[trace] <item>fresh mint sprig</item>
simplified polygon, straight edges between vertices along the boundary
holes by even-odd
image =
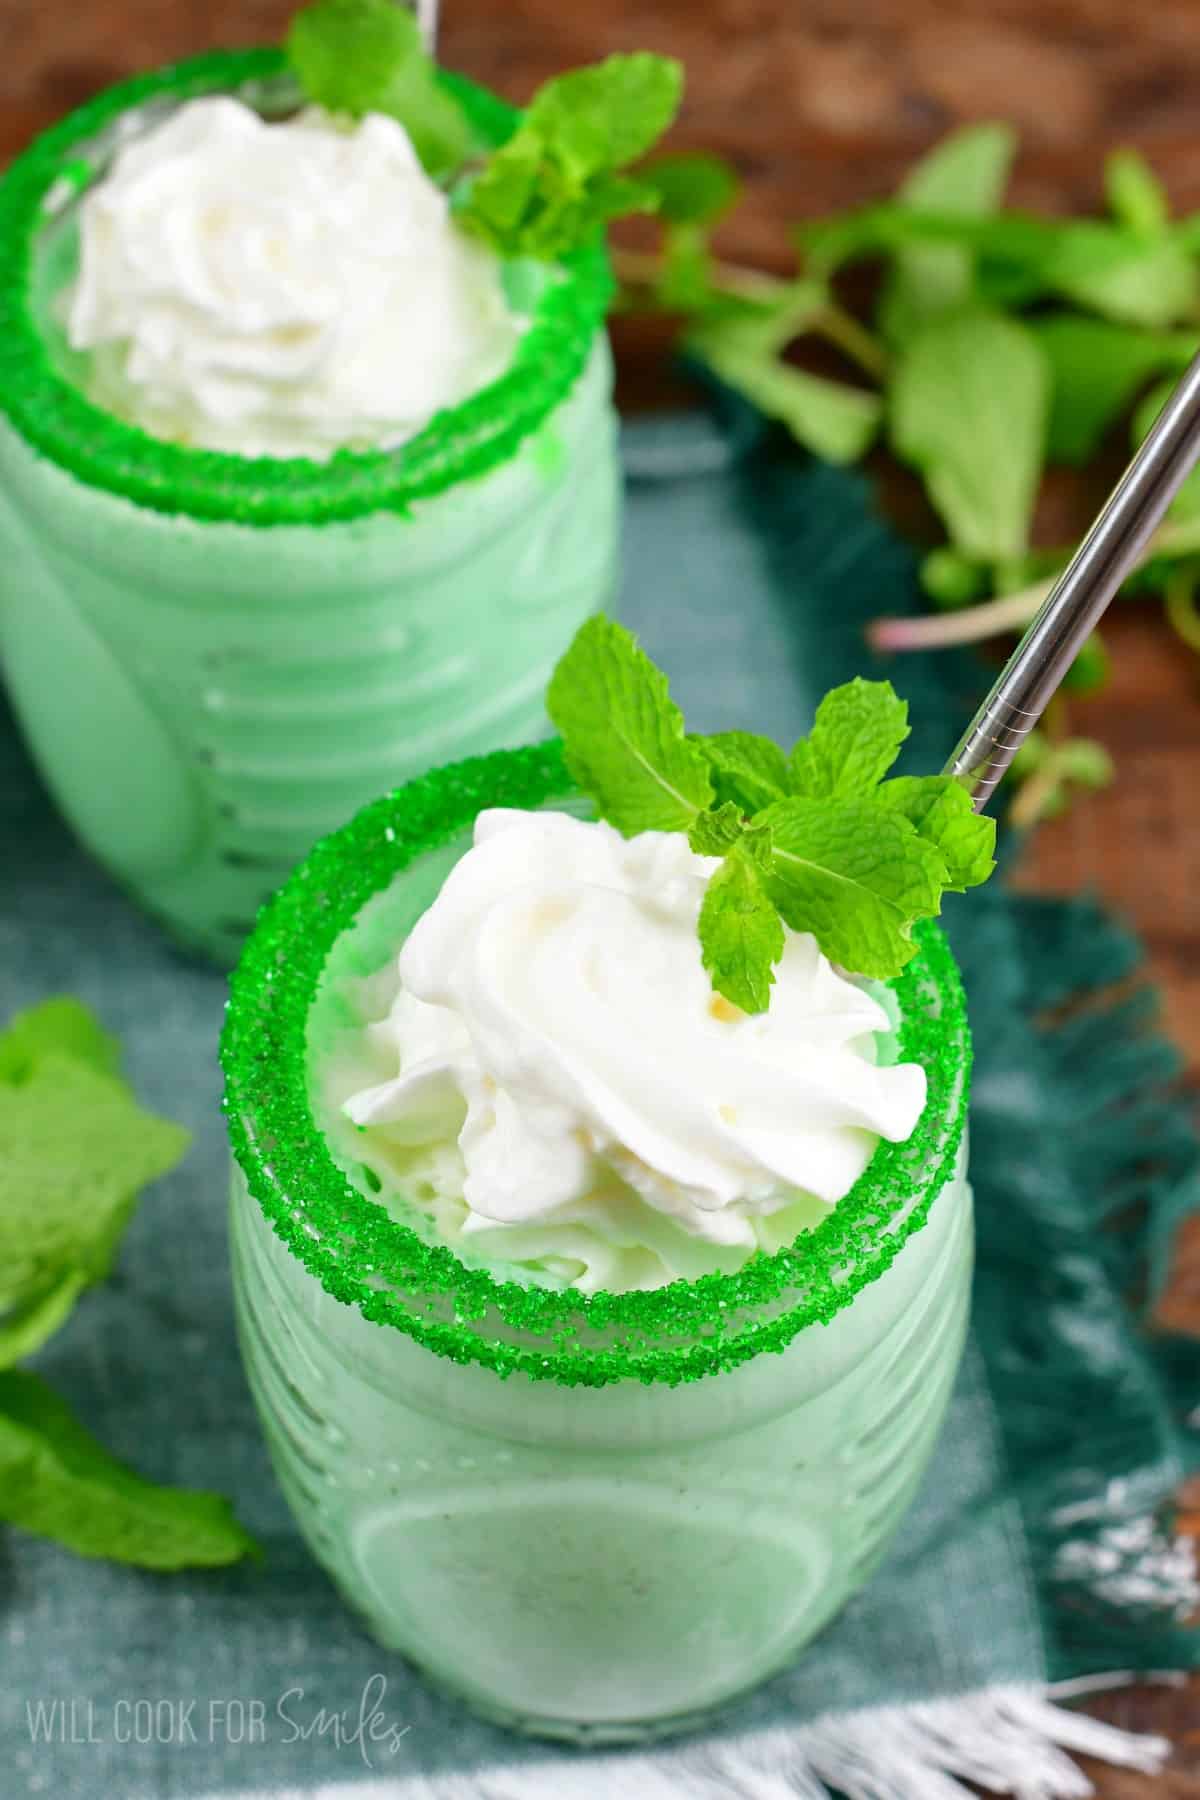
[[[673,122],[682,94],[683,70],[676,60],[647,52],[619,55],[551,79],[536,92],[509,142],[478,160],[465,112],[438,78],[435,64],[425,51],[414,12],[393,0],[313,0],[291,20],[286,40],[287,60],[309,100],[331,112],[357,118],[374,111],[393,117],[405,127],[427,172],[441,181],[461,176],[454,190],[454,214],[462,227],[506,257],[555,258],[595,236],[610,220],[632,212],[656,210],[664,200],[676,210],[691,207],[693,232],[716,215],[724,167],[712,158],[706,175],[661,169],[656,177],[629,172]]]
[[[224,1564],[256,1552],[256,1546],[217,1495],[157,1486],[108,1456],[39,1376],[13,1365],[39,1349],[65,1321],[83,1292],[108,1274],[142,1188],[174,1166],[187,1147],[188,1132],[141,1109],[118,1071],[118,1046],[79,1002],[64,996],[14,1018],[0,1037],[0,1460],[0,1520],[56,1540],[83,1555],[106,1557],[157,1569]]]
[[[647,830],[684,831],[697,854],[722,859],[707,884],[699,915],[700,955],[717,993],[748,1014],[767,1010],[776,965],[785,950],[785,929],[812,932],[825,955],[854,972],[881,979],[896,975],[914,953],[913,925],[939,912],[943,890],[961,890],[985,880],[993,867],[994,823],[975,814],[966,791],[945,776],[886,778],[908,732],[907,707],[886,682],[852,681],[824,697],[810,732],[787,753],[769,739],[745,731],[689,737],[664,677],[625,628],[600,615],[582,626],[552,676],[546,701],[575,781],[594,799],[599,815],[627,835]]]
[[[588,239],[614,218],[636,211],[655,211],[662,189],[626,171],[646,154],[674,119],[682,96],[683,70],[675,60],[645,52],[610,57],[601,63],[556,77],[537,90],[515,133],[467,183],[455,206],[459,223],[504,255],[550,258]]]

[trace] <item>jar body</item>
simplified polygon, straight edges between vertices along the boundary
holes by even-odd
[[[813,1637],[868,1578],[912,1498],[936,1441],[965,1336],[972,1254],[971,1197],[962,1161],[892,1263],[829,1322],[804,1328],[783,1351],[674,1387],[620,1380],[606,1387],[572,1387],[453,1362],[331,1297],[275,1235],[235,1167],[232,1210],[236,1298],[246,1366],[279,1478],[308,1544],[374,1634],[490,1717],[515,1728],[582,1742],[632,1740],[683,1727],[775,1671]]]
[[[586,368],[564,400],[504,464],[399,513],[384,510],[324,524],[255,526],[158,512],[77,480],[0,420],[0,651],[15,709],[46,782],[88,850],[184,944],[229,961],[262,902],[311,845],[367,800],[441,761],[534,738],[545,729],[543,695],[550,670],[582,619],[610,602],[615,584],[619,518],[619,476],[610,353],[601,333]]]

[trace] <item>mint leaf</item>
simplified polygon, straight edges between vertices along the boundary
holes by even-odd
[[[1031,322],[1030,328],[1048,361],[1052,378],[1052,395],[1047,444],[1048,459],[1080,466],[1096,452],[1103,438],[1149,379],[1164,370],[1183,369],[1196,349],[1196,338],[1187,333],[1171,334],[1142,331],[1100,319],[1065,313]]]
[[[1016,146],[1015,134],[1008,125],[982,124],[954,131],[914,166],[898,190],[898,199],[915,212],[930,212],[952,218],[992,214],[1002,201]],[[880,300],[880,322],[885,335],[895,343],[907,338],[929,317],[970,301],[974,293],[976,254],[971,247],[949,244],[922,244],[899,249]]]
[[[713,791],[704,754],[684,736],[683,716],[670,698],[667,681],[626,629],[599,614],[585,622],[555,669],[547,693],[547,711],[563,739],[568,768],[578,784],[596,800],[600,815],[628,836],[646,830],[687,830],[697,813],[711,805]]]
[[[924,777],[897,777],[882,784],[873,796],[873,800],[902,814],[937,850],[945,863],[947,888],[958,893],[985,881],[994,869],[995,821],[975,812],[967,789],[951,777],[939,775]]]
[[[775,964],[784,953],[785,929],[767,889],[765,874],[746,849],[736,846],[709,880],[700,910],[699,927],[702,961],[716,992],[746,1013],[760,1013],[768,1009]]]
[[[787,794],[787,760],[779,746],[769,739],[749,732],[730,731],[705,737],[693,737],[689,740],[699,748],[707,761],[717,800],[723,803],[732,803],[746,813],[754,813]]]
[[[119,1063],[119,1047],[116,1040],[102,1029],[92,1013],[77,999],[71,996],[57,996],[12,1017],[0,1036],[0,1082],[22,1082],[30,1076],[40,1056],[48,1052],[65,1055],[102,1073],[116,1076]]]
[[[309,100],[331,112],[360,116],[375,111],[396,118],[405,128],[424,168],[432,175],[445,175],[461,166],[471,147],[471,131],[462,109],[438,82],[435,67],[424,51],[415,13],[391,0],[317,0],[293,16],[286,39],[287,60]]]
[[[916,244],[948,244],[972,251],[976,259],[975,290],[980,298],[1001,306],[1021,306],[1048,294],[1057,294],[1116,321],[1155,328],[1183,322],[1193,315],[1197,289],[1196,270],[1189,257],[1188,228],[1157,240],[1099,220],[1051,220],[1011,211],[988,217],[956,217],[944,211],[934,213],[892,202],[800,227],[796,235],[812,271],[827,276],[846,262],[867,255],[894,254]]]
[[[538,90],[513,138],[497,151],[455,200],[460,223],[505,255],[556,256],[589,238],[610,219],[633,210],[654,210],[659,194],[650,180],[624,179],[619,173],[648,150],[674,118],[682,93],[682,67],[675,60],[644,52],[609,57],[604,62],[557,77]]]
[[[946,218],[976,218],[994,213],[1002,201],[1018,140],[1011,125],[986,122],[962,127],[949,133],[911,168],[897,190],[897,200],[912,210]]]
[[[664,232],[659,274],[653,290],[655,302],[661,309],[693,315],[708,313],[712,308],[723,309],[724,300],[714,289],[712,279],[712,263],[708,229],[698,224],[668,224]]]
[[[737,198],[740,184],[736,172],[721,158],[708,152],[676,153],[658,158],[640,171],[640,178],[655,190],[657,214],[667,223],[711,227],[726,213]]]
[[[1111,152],[1105,162],[1105,194],[1114,220],[1140,235],[1150,237],[1163,236],[1169,224],[1169,206],[1165,188],[1144,157],[1134,150],[1126,148]]]
[[[955,546],[968,555],[993,562],[1020,555],[1026,547],[1032,508],[1042,468],[1050,387],[1048,366],[1036,341],[1025,327],[988,309],[973,308],[932,320],[917,333],[898,358],[891,390],[891,435],[896,454],[919,469]]]
[[[765,872],[769,872],[772,858],[772,842],[769,827],[745,817],[741,808],[733,803],[725,803],[713,810],[697,814],[688,832],[689,845],[698,855],[723,857],[735,846]]]
[[[565,73],[548,81],[537,91],[527,110],[526,122],[546,143],[553,144],[559,159],[580,174],[623,168],[646,153],[674,120],[683,92],[683,68],[677,60],[648,52],[613,55],[601,62]]]
[[[795,798],[770,806],[756,821],[771,828],[774,870],[766,886],[787,926],[814,934],[824,955],[841,966],[872,978],[887,979],[897,974],[913,954],[912,925],[917,919],[937,914],[947,871],[940,853],[899,812],[870,800]]]
[[[734,171],[722,159],[705,153],[687,153],[659,158],[639,170],[639,179],[654,192],[654,210],[664,227],[659,274],[651,284],[656,304],[662,309],[695,316],[715,317],[744,311],[744,303],[714,285],[710,238],[713,227],[735,199],[739,185]]]
[[[743,816],[740,808],[732,803],[725,803],[713,810],[697,813],[688,830],[689,845],[698,855],[723,857],[730,848],[740,840],[743,830]]]
[[[82,1556],[103,1557],[155,1570],[224,1565],[258,1552],[258,1545],[235,1521],[227,1502],[215,1494],[159,1487],[142,1479],[107,1454],[75,1419],[66,1405],[38,1376],[26,1371],[11,1370],[0,1375],[0,1520],[57,1541]]]
[[[909,733],[907,703],[897,696],[889,682],[872,682],[859,677],[827,693],[818,707],[811,733],[794,746],[787,766],[790,792],[811,799],[835,796],[865,796],[887,773]]]
[[[858,460],[872,444],[882,422],[883,406],[878,394],[803,371],[784,361],[777,351],[767,346],[774,333],[768,326],[766,343],[761,322],[736,319],[709,322],[689,334],[684,346],[687,354],[711,371],[721,382],[786,427],[797,443],[828,461],[843,464]]]
[[[6,1369],[34,1353],[59,1330],[73,1310],[80,1295],[89,1284],[91,1277],[84,1268],[71,1268],[65,1274],[53,1279],[34,1296],[22,1299],[0,1314],[0,1370]]]
[[[827,277],[843,265],[865,256],[892,255],[918,244],[949,244],[969,249],[976,257],[976,284],[983,295],[999,304],[1021,304],[1045,290],[1047,268],[1069,223],[1010,210],[990,216],[971,216],[910,206],[897,201],[879,203],[826,219],[805,222],[793,232],[812,272]]]
[[[315,0],[292,16],[284,45],[289,63],[308,100],[333,112],[344,112],[357,117],[381,107],[396,69],[409,59],[425,56],[415,13],[388,0]]]
[[[59,1324],[77,1293],[106,1274],[141,1188],[174,1165],[188,1143],[188,1133],[139,1109],[124,1082],[57,1050],[43,1050],[21,1081],[0,1084],[0,1356],[26,1355]],[[31,1014],[19,1023],[19,1035],[28,1042]]]
[[[1047,288],[1116,322],[1159,329],[1194,317],[1199,290],[1195,265],[1185,248],[1172,238],[1150,239],[1100,221],[1076,220],[1065,224],[1044,273]]]

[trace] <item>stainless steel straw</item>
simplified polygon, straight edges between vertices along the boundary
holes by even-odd
[[[1197,354],[1064,573],[1059,578],[966,731],[944,771],[970,787],[976,811],[982,810],[1029,732],[1034,728],[1071,664],[1159,524],[1169,504],[1200,455],[1200,358]]]
[[[434,55],[437,42],[439,16],[439,0],[416,0],[416,13],[425,51],[430,56]]]

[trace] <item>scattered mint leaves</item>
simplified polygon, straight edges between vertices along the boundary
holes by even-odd
[[[1103,439],[1149,380],[1167,370],[1182,370],[1196,350],[1197,338],[1184,333],[1165,333],[1134,329],[1083,315],[1062,312],[1029,325],[1051,369],[1052,396],[1047,445],[1048,460],[1079,467],[1097,452]]]
[[[765,343],[759,323],[734,319],[715,321],[689,335],[686,352],[703,363],[722,383],[785,426],[797,442],[829,462],[844,464],[860,460],[877,436],[883,419],[883,405],[877,393],[796,368]]]
[[[810,272],[827,277],[853,261],[866,257],[893,257],[919,245],[949,245],[971,250],[976,261],[972,299],[1019,306],[1046,291],[1048,269],[1065,228],[1064,223],[1013,210],[990,215],[934,211],[925,204],[915,207],[894,201],[871,204],[831,218],[808,221],[794,231]]]
[[[784,926],[775,902],[767,890],[767,876],[758,862],[743,848],[735,846],[709,880],[700,909],[698,924],[702,964],[711,977],[715,991],[746,1013],[760,1013],[768,1008],[775,966],[786,947]]]
[[[1161,402],[1161,391],[1143,397],[1148,384],[1183,370],[1200,340],[1200,213],[1173,219],[1164,185],[1142,155],[1115,150],[1103,169],[1106,217],[1050,217],[1004,204],[1017,143],[1011,126],[992,122],[950,133],[911,168],[893,197],[794,227],[799,264],[790,274],[770,275],[714,256],[709,235],[736,177],[700,168],[667,176],[659,196],[663,227],[657,254],[616,250],[624,305],[681,314],[678,342],[686,364],[700,379],[725,385],[788,430],[800,446],[832,462],[859,462],[886,426],[892,450],[919,473],[947,534],[922,557],[922,586],[937,606],[975,608],[969,618],[900,629],[883,619],[868,634],[893,650],[999,636],[1031,616],[1043,581],[1064,566],[1071,547],[1043,550],[1030,545],[1031,519],[1047,464],[1087,462],[1137,405],[1137,431]],[[1162,591],[1169,619],[1199,654],[1200,484],[1200,478],[1182,494],[1127,592]],[[883,264],[868,307],[844,302],[833,278],[859,258]],[[812,343],[854,365],[857,384],[813,378],[802,353]],[[1091,684],[1104,679],[1104,658],[1093,654],[1074,680]],[[738,800],[731,775],[713,771],[718,797]]]
[[[913,953],[912,925],[939,912],[943,890],[973,886],[991,873],[994,824],[975,815],[966,791],[944,777],[885,779],[908,732],[907,707],[887,682],[852,681],[824,697],[810,731],[786,758],[779,745],[750,732],[687,737],[664,678],[624,628],[600,616],[582,626],[551,679],[547,708],[563,739],[568,767],[604,818],[628,835],[648,829],[684,831],[697,854],[722,859],[707,883],[698,919],[702,962],[718,995],[748,1014],[767,1009],[776,965],[785,946],[784,926],[813,933],[823,953],[852,971],[883,979],[896,974]]]
[[[285,44],[290,66],[309,100],[330,112],[359,117],[371,111],[386,114],[403,124],[425,170],[434,177],[444,177],[460,168],[471,150],[471,132],[461,107],[438,82],[434,65],[425,53],[415,13],[395,0],[315,0],[292,17]]]
[[[159,1486],[146,1481],[109,1455],[76,1420],[66,1405],[41,1378],[25,1369],[0,1372],[0,1520],[57,1541],[82,1556],[105,1558],[165,1572],[195,1566],[221,1566],[259,1552],[254,1540],[239,1526],[226,1501],[215,1494]]]
[[[1077,220],[1064,223],[1045,271],[1047,289],[1120,324],[1162,329],[1194,317],[1200,291],[1196,268],[1186,249],[1172,238],[1148,239],[1139,232],[1093,220]]]
[[[0,1301],[7,1311],[37,1305],[66,1282],[76,1293],[106,1275],[141,1188],[175,1165],[188,1143],[188,1133],[139,1109],[124,1081],[49,1046],[49,1039],[21,1080],[0,1082]],[[23,1329],[22,1354],[31,1350],[26,1325]],[[31,1014],[18,1027],[28,1036]]]
[[[63,996],[17,1016],[0,1036],[0,1519],[55,1538],[83,1554],[112,1556],[159,1569],[233,1561],[253,1546],[215,1496],[178,1493],[147,1484],[106,1456],[41,1379],[12,1365],[40,1348],[68,1317],[83,1291],[107,1274],[142,1187],[173,1166],[188,1145],[188,1132],[141,1109],[118,1071],[118,1045],[79,1001]]]
[[[794,794],[810,799],[859,795],[874,788],[891,767],[909,731],[907,703],[897,696],[889,683],[856,679],[828,693],[818,707],[811,733],[795,744],[788,762],[788,786]]]
[[[548,714],[564,739],[569,770],[578,784],[596,800],[602,816],[628,836],[644,830],[687,830],[698,812],[709,807],[714,795],[705,757],[695,743],[685,739],[682,715],[670,698],[667,680],[623,628],[600,614],[585,622],[555,669],[547,693]]]
[[[455,203],[459,223],[506,256],[553,257],[587,239],[613,218],[632,211],[654,211],[660,194],[653,182],[621,173],[648,151],[672,122],[681,99],[683,76],[679,62],[647,52],[612,56],[601,63],[556,77],[537,91],[514,135],[464,187]]]
[[[103,1075],[117,1076],[120,1056],[118,1041],[103,1030],[94,1016],[76,997],[62,996],[49,999],[38,1006],[13,1016],[0,1036],[0,1083],[19,1083],[29,1079],[41,1054],[65,1055]]]
[[[956,549],[989,563],[1021,555],[1027,546],[1030,520],[1042,466],[1050,396],[1050,374],[1044,355],[1027,327],[990,309],[975,307],[932,320],[913,337],[897,363],[891,391],[891,435],[896,454],[919,469]]]

